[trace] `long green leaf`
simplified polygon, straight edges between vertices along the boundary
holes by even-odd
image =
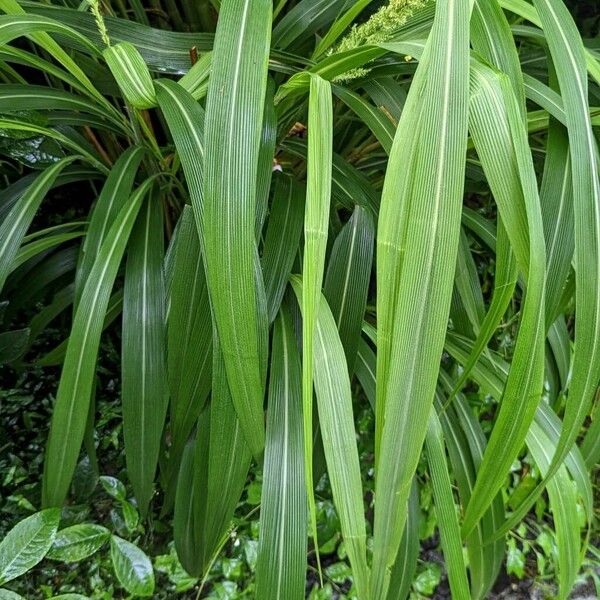
[[[554,0],[535,0],[534,4],[537,9],[547,39],[563,98],[570,145],[575,226],[576,318],[573,369],[565,411],[564,424],[556,454],[549,468],[550,475],[559,467],[577,437],[582,424],[589,410],[600,379],[600,349],[598,343],[600,335],[600,182],[598,170],[598,151],[588,114],[588,91],[585,50],[579,33],[565,5]]]
[[[473,379],[482,389],[486,393],[496,398],[500,398],[510,369],[509,364],[494,351],[489,351],[486,355],[481,357],[473,371]],[[575,445],[564,460],[573,478],[577,483],[580,495],[583,501],[586,512],[589,520],[592,511],[592,488],[583,457]],[[562,424],[560,419],[548,404],[540,402],[536,414],[535,420],[542,428],[552,445],[556,446],[561,432]],[[463,361],[470,351],[473,343],[469,340],[450,333],[447,337],[445,347],[449,354],[459,361]],[[512,528],[513,515],[495,532],[494,537],[502,535]],[[459,401],[457,408],[462,405]],[[529,443],[527,436],[525,442]]]
[[[217,340],[213,347],[213,371],[212,398],[210,416],[210,434],[205,499],[197,498],[196,512],[203,517],[203,522],[197,522],[199,539],[203,539],[203,570],[207,567],[229,524],[243,490],[251,460],[251,454],[233,404],[232,397],[229,391],[223,356]],[[199,511],[198,505],[203,506]]]
[[[545,27],[538,12],[539,7],[537,3],[531,4],[525,0],[498,0],[501,6],[505,9],[515,13],[539,27]],[[600,67],[599,63],[590,50],[584,50],[585,54],[584,57],[587,70],[597,83],[600,84]],[[563,4],[560,11],[570,25],[569,28],[573,33],[572,18]],[[575,37],[569,39],[574,41],[581,37],[575,31]]]
[[[600,183],[598,177],[597,152],[588,116],[587,93],[587,81],[584,64],[585,59],[579,35],[564,5],[554,2],[536,4],[547,29],[561,90],[568,99],[565,108],[566,123],[569,132],[571,155],[575,225],[575,249],[578,281],[576,300],[577,320],[574,367],[560,443],[546,477],[528,496],[514,513],[513,522],[522,517],[544,488],[548,480],[558,468],[576,439],[585,416],[589,411],[599,376],[600,358],[595,341],[600,315],[600,305],[597,289],[600,284],[599,266],[600,222]],[[528,14],[527,18],[537,19],[537,15]],[[549,321],[554,316],[549,312]],[[554,291],[559,282],[553,284]]]
[[[420,552],[420,542],[419,535],[420,515],[419,494],[416,478],[411,488],[411,492],[408,503],[408,512],[407,521],[395,563],[392,568],[390,580],[390,585],[387,600],[405,600],[410,591],[416,570],[418,557]],[[375,356],[373,356],[373,367],[375,364]]]
[[[598,416],[598,404],[597,402],[592,413],[592,422],[587,432],[581,447],[582,452],[585,458],[587,464],[591,469],[597,464],[600,459],[600,419]]]
[[[115,117],[110,111],[88,98],[84,98],[68,92],[39,85],[21,84],[0,84],[0,112],[5,113],[33,110],[74,110],[98,116],[106,119],[123,131],[123,122]]]
[[[27,35],[48,52],[73,75],[82,86],[84,90],[101,102],[110,110],[114,110],[110,104],[99,92],[77,63],[47,32],[61,33],[69,37],[74,38],[84,47],[94,54],[98,52],[88,39],[61,22],[35,15],[27,14],[16,0],[1,0],[0,9],[8,15],[0,17],[0,45],[4,44],[18,36]]]
[[[138,168],[144,155],[143,148],[134,146],[123,153],[115,163],[108,176],[92,211],[86,237],[82,246],[75,281],[75,308],[78,303],[85,284],[95,261],[100,248],[111,225],[130,195]]]
[[[467,600],[471,597],[463,555],[462,544],[456,508],[453,497],[451,480],[449,475],[441,424],[433,406],[432,408],[426,440],[428,463],[431,476],[436,513],[441,535],[441,542],[448,573],[452,597]]]
[[[313,34],[322,26],[334,20],[340,10],[348,4],[347,0],[301,0],[276,25],[273,32],[273,46],[286,49],[291,45],[301,36],[309,37]]]
[[[13,268],[13,263],[21,245],[23,239],[41,203],[44,199],[62,170],[74,161],[78,157],[68,157],[47,168],[31,183],[27,190],[15,204],[0,227],[0,291],[4,285],[7,277]]]
[[[196,537],[195,521],[197,517],[196,510],[197,503],[195,497],[196,487],[194,483],[196,466],[195,461],[197,439],[192,439],[186,445],[181,457],[174,507],[173,526],[173,535],[175,548],[180,561],[185,570],[192,575],[200,574],[202,569],[202,552]]]
[[[265,97],[261,138],[257,166],[256,205],[255,231],[257,240],[260,238],[267,212],[269,196],[274,169],[274,158],[277,142],[277,116],[273,101],[274,97],[275,83],[273,79],[269,78]]]
[[[0,193],[0,222],[4,221],[7,215],[14,206],[17,201],[36,178],[38,174],[34,172],[22,177],[6,187]],[[84,180],[95,180],[101,176],[99,172],[95,170],[81,166],[71,166],[64,169],[55,180],[54,187],[68,183]]]
[[[366,560],[366,536],[361,477],[354,422],[350,384],[347,365],[336,324],[325,298],[321,294],[316,318],[314,340],[314,380],[324,451],[335,504],[338,512],[346,550],[353,570],[354,579],[359,599],[369,598],[368,582],[369,572]],[[303,298],[305,282],[294,276],[291,281],[298,300]]]
[[[417,565],[420,548],[419,526],[421,515],[417,482],[414,478],[408,503],[408,512],[407,521],[395,562],[391,570],[390,583],[387,600],[405,600],[410,591]],[[373,409],[375,405],[376,369],[376,355],[365,340],[361,338],[359,344],[356,365],[356,374]]]
[[[574,238],[572,234],[574,226],[573,207],[573,193],[572,172],[569,155],[569,147],[566,131],[561,124],[551,121],[550,124],[546,149],[546,158],[540,196],[547,252],[546,317],[546,327],[554,322],[559,312],[564,288],[570,271],[574,252]]]
[[[266,295],[270,321],[274,320],[279,309],[298,249],[298,244],[300,240],[304,215],[304,189],[299,183],[287,176],[282,175],[275,178],[275,186],[270,214],[266,231],[262,259]]]
[[[344,207],[352,211],[355,205],[360,205],[366,208],[373,216],[377,215],[379,202],[378,193],[366,176],[342,157],[334,152],[332,156],[332,197]],[[294,155],[306,159],[308,155],[306,143],[300,140],[288,139],[284,144],[285,149]]]
[[[377,107],[370,104],[357,94],[340,86],[334,86],[333,90],[336,96],[340,98],[371,130],[379,142],[386,153],[389,154],[392,146],[395,130],[394,125],[387,115]]]
[[[64,360],[68,345],[68,337],[40,358],[36,360],[36,364],[43,366],[53,366],[60,365]],[[122,307],[123,291],[119,290],[111,296],[108,304],[102,327],[105,331],[115,319],[121,315]]]
[[[305,474],[312,533],[315,545],[317,545],[317,529],[312,466],[313,454],[313,391],[314,361],[314,338],[322,287],[327,239],[327,225],[330,207],[331,183],[331,156],[333,141],[333,121],[331,87],[329,83],[315,75],[311,80],[309,110],[309,135],[307,170],[307,194],[305,211],[302,301],[302,382],[304,437]]]
[[[23,264],[39,255],[43,254],[57,246],[85,235],[83,231],[78,231],[70,233],[48,236],[23,245],[17,254],[12,264],[11,272]]]
[[[304,476],[301,380],[300,358],[292,325],[286,308],[282,307],[275,325],[273,341],[269,399],[267,414],[265,461],[261,502],[260,536],[257,562],[256,585],[256,596],[267,600],[302,599],[305,595],[305,584],[307,545],[307,506]]]
[[[376,494],[371,597],[380,599],[387,593],[390,571],[397,554],[406,517],[406,502],[427,429],[429,411],[432,404],[450,304],[460,224],[468,118],[469,2],[452,1],[438,4],[434,25],[425,53],[416,75],[395,137],[383,191],[377,240],[378,320],[378,344],[376,426]],[[411,164],[407,164],[406,152],[411,156]]]
[[[549,480],[547,489],[552,510],[555,529],[557,539],[559,592],[556,598],[563,599],[568,598],[578,572],[580,564],[580,538],[579,525],[577,517],[577,499],[575,486],[564,465],[558,469],[553,477]],[[533,422],[528,438],[528,444],[536,462],[546,477],[551,462],[553,445],[538,424]]]
[[[482,320],[483,321],[485,312],[483,296],[475,263],[471,253],[468,239],[463,229],[461,229],[459,244],[458,258],[455,277],[455,285],[465,310],[471,326],[476,335],[479,333]]]
[[[258,337],[256,311],[257,292],[254,276],[256,197],[257,168],[261,133],[261,126],[266,88],[271,25],[272,2],[265,0],[225,0],[221,8],[213,53],[212,70],[207,99],[206,126],[206,144],[203,223],[200,233],[204,240],[206,274],[216,326],[222,348],[231,395],[249,446],[254,456],[260,456],[264,445],[263,396],[258,355]]]
[[[354,365],[366,306],[371,273],[375,232],[372,218],[368,211],[357,205],[350,220],[342,229],[333,245],[325,279],[324,294],[335,318],[346,355],[350,374],[354,372]]]
[[[489,179],[497,184],[496,198],[521,272],[527,277],[527,290],[522,308],[521,323],[511,370],[504,392],[500,411],[478,473],[475,487],[465,514],[463,533],[468,534],[482,516],[502,485],[501,473],[507,473],[522,445],[542,393],[545,325],[544,319],[545,252],[541,214],[537,185],[532,159],[518,103],[506,76],[493,73],[488,67],[477,67],[474,72],[474,91],[471,98],[471,130],[475,144]]]
[[[150,179],[140,186],[120,212],[105,238],[84,288],[79,306],[75,315],[53,411],[45,457],[42,495],[44,506],[61,506],[65,500],[77,461],[88,415],[91,394],[95,375],[96,361],[103,322],[115,278],[132,229],[143,200],[154,182]]]
[[[444,440],[447,448],[462,505],[468,504],[474,486],[476,470],[479,466],[485,449],[486,438],[479,424],[467,402],[461,394],[455,397],[453,407],[444,407],[444,402],[440,392],[436,404],[444,434]],[[501,539],[490,543],[490,539],[501,524],[504,518],[503,498],[498,493],[491,507],[474,530],[465,540],[469,561],[471,592],[473,598],[485,598],[497,578],[504,555],[504,540]],[[444,389],[451,390],[453,383],[449,377],[441,370],[441,379]]]
[[[171,397],[170,412],[171,445],[169,451],[172,468],[177,463],[178,458],[200,414],[210,391],[212,360],[212,326],[210,308],[198,235],[191,208],[186,206],[180,220],[176,237],[172,284],[169,298],[167,351],[169,388]]]
[[[122,358],[121,363],[123,428],[127,468],[141,514],[145,515],[154,490],[153,484],[167,407],[168,393],[166,372],[165,313],[165,294],[163,272],[164,244],[163,239],[163,208],[158,195],[149,195],[140,211],[129,242],[124,289],[122,331]]]

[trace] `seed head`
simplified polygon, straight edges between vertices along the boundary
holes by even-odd
[[[390,0],[388,4],[382,7],[372,15],[368,21],[359,25],[354,25],[350,32],[343,38],[333,52],[344,52],[367,45],[374,45],[388,41],[393,35],[408,19],[416,10],[426,4],[427,0]],[[340,76],[337,80],[348,80],[363,76],[369,72],[369,68],[356,68]]]
[[[88,0],[92,14],[94,15],[97,28],[100,34],[102,41],[106,47],[110,47],[110,40],[103,16],[100,9],[100,5],[99,0]]]

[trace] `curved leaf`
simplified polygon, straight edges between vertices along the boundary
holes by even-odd
[[[74,320],[55,402],[46,451],[43,482],[43,501],[45,506],[61,506],[67,494],[76,464],[86,424],[95,372],[96,359],[104,319],[114,281],[131,231],[143,200],[153,183],[151,178],[140,186],[120,212],[105,238],[84,288]]]
[[[91,524],[76,524],[58,532],[50,549],[47,555],[49,559],[58,560],[64,562],[78,562],[90,556],[100,549],[110,537],[110,532],[103,526]]]
[[[133,107],[140,109],[153,108],[156,104],[153,82],[149,71],[141,55],[134,45],[128,42],[120,42],[104,50],[103,55],[125,98]]]
[[[0,290],[4,285],[7,277],[13,267],[13,262],[18,252],[23,239],[41,203],[62,170],[77,159],[77,157],[68,157],[47,168],[33,181],[26,191],[15,204],[0,226]]]
[[[537,183],[531,155],[516,97],[505,76],[496,74],[487,68],[478,66],[475,72],[477,87],[471,98],[471,130],[475,144],[489,178],[497,183],[500,191],[496,196],[520,270],[527,278],[527,291],[522,309],[521,322],[511,369],[504,392],[500,411],[478,472],[476,483],[465,514],[463,533],[468,534],[482,516],[502,485],[501,473],[507,473],[523,444],[541,396],[543,381],[545,324],[544,320],[545,246]]]
[[[155,586],[154,574],[152,564],[146,554],[135,545],[117,536],[111,536],[111,557],[114,570],[118,580],[125,589],[131,594],[135,596],[147,597],[153,594]]]
[[[0,586],[27,572],[41,561],[52,546],[58,527],[60,519],[60,509],[47,509],[25,518],[12,528],[0,543]]]
[[[256,314],[257,291],[254,273],[257,170],[266,87],[272,5],[271,0],[224,0],[220,11],[213,55],[212,71],[208,90],[206,115],[204,200],[200,235],[203,239],[205,265],[214,318],[222,349],[231,395],[245,436],[253,454],[259,458],[264,447],[263,395],[258,354],[258,326]]]

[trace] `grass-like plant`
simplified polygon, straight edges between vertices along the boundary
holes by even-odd
[[[419,552],[416,467],[425,455],[453,599],[485,598],[496,579],[505,553],[504,535],[520,523],[542,493],[547,493],[556,533],[559,597],[566,598],[574,583],[588,538],[579,531],[579,506],[590,529],[594,510],[589,472],[600,456],[600,419],[589,420],[600,377],[600,186],[595,125],[600,125],[600,55],[585,46],[563,0],[393,0],[387,5],[369,0],[212,0],[208,2],[74,2],[0,1],[0,149],[7,161],[0,201],[0,274],[6,326],[35,311],[27,327],[0,333],[0,356],[14,364],[63,365],[47,440],[41,506],[48,509],[65,505],[82,447],[93,459],[94,393],[100,338],[120,315],[122,332],[121,401],[127,470],[140,512],[171,512],[178,556],[189,574],[203,575],[221,546],[253,461],[263,470],[256,597],[262,600],[304,598],[309,537],[318,558],[315,487],[324,459],[359,600],[406,598]],[[364,494],[353,408],[366,397],[374,410],[374,496]],[[75,182],[91,196],[80,200],[84,215],[47,228],[36,227],[36,215],[60,186]],[[508,472],[526,447],[542,476],[517,499],[504,496]],[[73,314],[68,339],[42,355],[34,341],[56,317]],[[468,400],[465,388],[491,400],[486,410]],[[515,334],[514,349],[504,352],[498,331]]]

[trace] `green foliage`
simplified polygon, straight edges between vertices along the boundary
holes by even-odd
[[[600,188],[597,141],[600,124],[600,61],[597,44],[586,40],[598,27],[578,4],[576,24],[563,0],[357,0],[264,0],[52,2],[0,0],[0,378],[0,587],[0,598],[219,598],[400,600],[431,597],[443,586],[456,598],[486,599],[503,570],[513,581],[537,578],[557,599],[567,598],[579,578],[599,576],[593,478],[600,454],[597,394],[600,375]]]
[[[111,556],[117,578],[123,587],[132,595],[145,597],[153,594],[155,584],[152,564],[149,559],[137,546],[117,536],[112,536],[110,541],[111,551]]]
[[[0,545],[0,586],[25,573],[43,559],[53,543],[58,528],[60,511],[56,509],[46,509],[21,521],[5,536]]]
[[[110,536],[110,532],[105,528],[101,526],[90,524],[78,524],[66,528],[60,531],[54,540],[52,546],[47,554],[48,558],[65,562],[77,562],[82,560],[93,554],[103,546]]]

